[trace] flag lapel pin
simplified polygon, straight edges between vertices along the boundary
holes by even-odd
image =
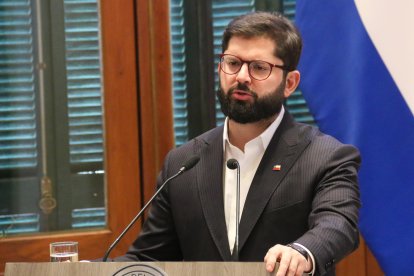
[[[281,165],[274,165],[272,169],[274,171],[280,171],[281,169]]]

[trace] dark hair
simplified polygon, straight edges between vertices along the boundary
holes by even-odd
[[[299,32],[290,20],[278,13],[264,12],[255,12],[236,17],[231,21],[223,33],[222,46],[223,54],[228,47],[229,40],[234,36],[237,36],[246,38],[261,37],[267,37],[274,41],[276,46],[275,52],[275,56],[281,59],[289,71],[295,70],[298,64],[302,48],[302,40]]]

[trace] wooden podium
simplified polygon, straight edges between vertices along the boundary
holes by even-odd
[[[268,273],[265,269],[264,262],[109,262],[105,263],[99,262],[77,262],[73,263],[6,263],[5,276],[20,276],[24,275],[37,276],[46,276],[50,275],[67,276],[73,276],[78,275],[93,276],[97,275],[101,276],[118,276],[122,275],[127,276],[162,276],[166,275],[171,276],[205,276],[218,275],[222,276],[253,275],[258,276],[263,275],[274,275],[277,273]]]

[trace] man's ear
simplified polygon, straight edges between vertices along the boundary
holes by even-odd
[[[297,69],[293,71],[287,73],[284,93],[285,98],[287,98],[295,91],[299,84],[300,80],[300,73]]]

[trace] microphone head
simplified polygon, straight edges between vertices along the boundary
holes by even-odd
[[[184,162],[181,168],[182,171],[184,171],[188,170],[192,168],[199,162],[200,158],[199,156],[195,155],[191,157]]]
[[[232,170],[237,169],[235,168],[239,167],[239,164],[237,160],[232,158],[233,159],[229,159],[227,162],[227,167]]]

